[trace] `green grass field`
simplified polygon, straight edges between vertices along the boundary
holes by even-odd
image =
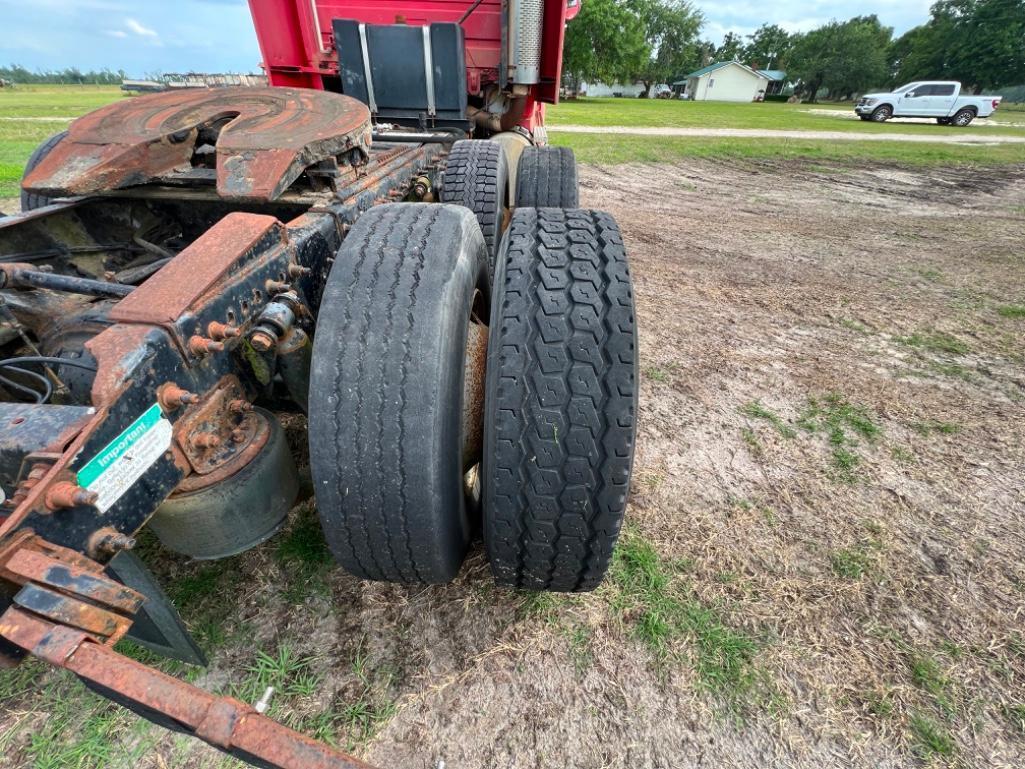
[[[18,186],[26,160],[38,144],[50,136],[65,129],[72,119],[123,97],[119,88],[107,86],[20,86],[13,88],[0,89],[0,199],[18,196]]]
[[[777,103],[735,103],[640,99],[582,98],[561,103],[548,111],[548,121],[551,128],[557,129],[559,125],[706,128],[732,128],[835,131],[872,133],[899,133],[932,135],[1001,134],[1025,136],[1025,114],[1009,110],[996,113],[995,118],[978,122],[967,130],[954,127],[894,121],[883,124],[876,124],[834,114],[838,110],[852,115],[853,105],[836,103],[812,105]]]
[[[993,165],[1025,165],[1025,144],[971,145],[932,143],[906,143],[890,141],[829,141],[810,139],[780,139],[716,137],[672,137],[601,133],[563,133],[553,130],[550,136],[551,143],[572,148],[579,162],[603,164],[675,162],[690,157],[733,159],[776,159],[833,162],[849,165],[864,161],[921,167],[949,166],[966,167]]]
[[[867,141],[838,143],[819,140],[783,140],[720,138],[694,138],[558,133],[558,125],[735,128],[850,131],[870,134],[884,132],[942,136],[966,131],[950,127],[892,122],[882,126],[843,118],[830,112],[850,109],[850,105],[832,104],[814,106],[771,103],[745,104],[628,99],[578,99],[549,109],[553,143],[572,147],[582,162],[614,163],[671,161],[686,157],[787,158],[848,162],[860,159],[916,165],[1009,164],[1025,162],[1025,147],[1020,145],[978,146]],[[118,88],[106,86],[21,86],[0,91],[0,199],[16,198],[24,164],[35,147],[46,138],[66,128],[71,119],[125,96]],[[985,135],[1002,134],[1025,136],[1025,113],[1009,109],[999,114],[994,125],[974,125],[968,132]]]

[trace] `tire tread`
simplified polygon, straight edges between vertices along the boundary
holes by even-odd
[[[517,171],[516,207],[549,207],[575,209],[579,204],[579,189],[575,157],[571,148],[546,146],[538,147],[526,147],[521,154]]]
[[[598,211],[526,208],[515,211],[502,251],[493,304],[487,384],[484,484],[485,541],[493,572],[499,584],[537,590],[584,591],[596,588],[607,570],[625,511],[635,439],[637,396],[637,343],[630,275],[620,232],[612,216]]]

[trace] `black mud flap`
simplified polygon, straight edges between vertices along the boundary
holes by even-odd
[[[207,666],[207,659],[187,630],[178,612],[144,563],[131,552],[121,551],[109,562],[105,570],[108,575],[145,596],[147,600],[136,615],[127,637],[153,652],[162,656],[201,666]]]

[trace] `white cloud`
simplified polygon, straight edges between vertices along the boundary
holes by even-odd
[[[111,37],[122,39],[129,37],[126,32],[122,30],[116,29],[111,30],[105,30],[105,34]]]
[[[129,30],[137,35],[147,37],[157,37],[158,33],[153,29],[145,26],[136,20],[131,18],[126,18],[125,23]]]

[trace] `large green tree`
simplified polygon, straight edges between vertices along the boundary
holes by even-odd
[[[791,54],[800,36],[791,34],[778,25],[764,24],[748,37],[748,43],[744,46],[742,54],[744,62],[750,66],[762,69],[786,69]]]
[[[721,45],[716,48],[715,55],[715,60],[719,62],[739,60],[743,54],[744,46],[740,35],[733,32],[727,32]]]
[[[913,29],[894,42],[890,50],[892,79],[897,82],[927,79],[959,79],[967,89],[980,93],[985,89],[1025,83],[1025,0],[941,0],[932,6],[930,18],[927,23]]]
[[[608,82],[633,82],[649,61],[651,49],[647,42],[644,26],[640,18],[623,3],[612,0],[586,0],[576,18],[567,25],[564,47],[563,67],[575,87],[583,80]]]
[[[702,15],[686,0],[630,0],[629,6],[642,23],[649,52],[648,60],[635,77],[644,84],[643,96],[647,98],[653,85],[669,82],[700,66],[699,32],[704,20]]]
[[[881,25],[877,17],[872,16],[856,17],[845,22],[832,22],[802,36],[794,48],[788,70],[789,77],[799,81],[801,93],[812,102],[822,88],[828,89],[830,98],[848,98],[854,94],[884,83],[888,76],[888,55],[893,29]]]

